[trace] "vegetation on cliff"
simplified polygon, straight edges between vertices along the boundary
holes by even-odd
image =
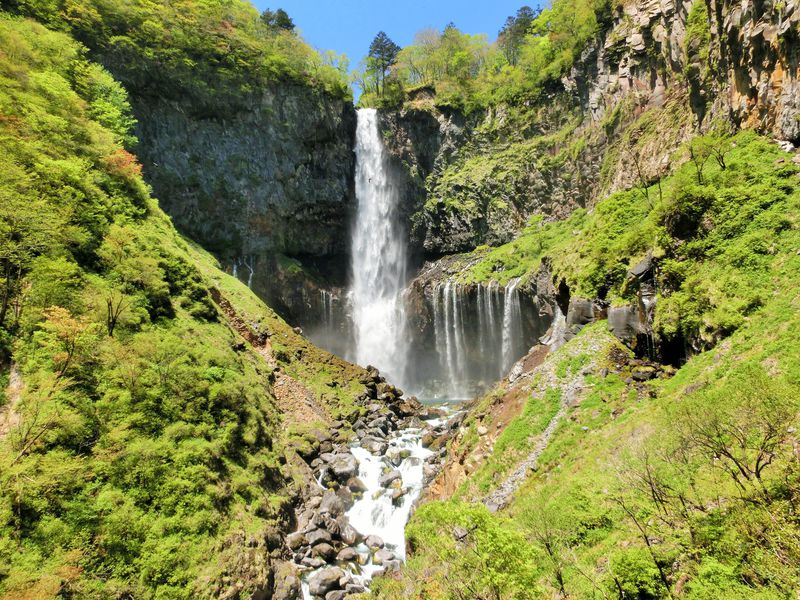
[[[403,103],[406,93],[420,87],[435,88],[437,105],[460,109],[467,112],[502,102],[536,101],[538,95],[568,71],[585,47],[611,15],[611,3],[606,0],[555,0],[550,6],[536,14],[528,7],[524,7],[513,17],[509,17],[495,44],[490,44],[485,35],[471,35],[450,24],[442,31],[424,29],[417,34],[413,44],[402,49],[392,62],[391,76],[378,88],[371,84],[372,70],[368,67],[361,81],[366,94],[361,101],[365,105],[397,106]]]
[[[93,59],[107,67],[128,89],[144,95],[156,94],[178,100],[190,100],[195,110],[214,107],[236,105],[261,92],[267,83],[292,82],[308,85],[311,90],[322,89],[339,98],[351,97],[346,75],[346,62],[339,57],[323,56],[310,47],[289,27],[285,17],[278,18],[272,10],[260,15],[250,3],[240,0],[211,2],[191,0],[163,3],[138,0],[133,2],[86,0],[10,0],[6,3],[12,11],[34,18],[51,28],[69,33],[89,49]]]

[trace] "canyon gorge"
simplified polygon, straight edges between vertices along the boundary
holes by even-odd
[[[556,0],[536,11],[522,7],[492,43],[449,25],[399,49],[355,103],[345,69],[306,44],[292,25],[243,1],[12,0],[0,3],[0,588],[0,598],[431,599],[640,598],[791,598],[800,584],[798,429],[800,425],[800,3],[786,1]]]

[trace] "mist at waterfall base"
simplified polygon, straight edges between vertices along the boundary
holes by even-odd
[[[412,289],[409,284],[414,274],[409,263],[408,233],[402,214],[403,189],[391,157],[384,146],[377,112],[373,109],[360,109],[357,116],[355,186],[357,206],[351,241],[351,282],[348,290],[321,290],[318,298],[311,298],[318,321],[307,329],[308,336],[317,344],[363,366],[373,365],[408,394],[414,394],[424,400],[464,400],[482,393],[507,373],[543,332],[530,316],[534,311],[534,306],[527,306],[518,289],[518,279],[502,287],[496,283],[466,285],[451,281],[429,283]]]

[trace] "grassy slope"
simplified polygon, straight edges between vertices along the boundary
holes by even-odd
[[[6,382],[9,361],[16,363],[23,377],[19,427],[0,439],[0,598],[47,598],[56,596],[180,598],[221,595],[233,580],[251,592],[268,582],[269,557],[292,496],[291,476],[284,457],[288,421],[278,411],[270,377],[272,367],[233,330],[211,298],[210,288],[219,288],[239,312],[268,325],[279,367],[306,385],[334,417],[347,412],[353,403],[355,368],[318,350],[295,334],[239,282],[219,271],[211,257],[180,238],[151,198],[134,157],[123,149],[131,123],[124,91],[104,70],[84,58],[82,48],[65,34],[52,32],[33,22],[0,14],[0,265],[9,308],[0,327],[0,382]],[[117,318],[111,329],[109,306]]]
[[[542,394],[531,394],[519,417],[508,426],[451,500],[423,505],[408,528],[413,554],[401,578],[380,582],[379,597],[551,597],[563,592],[575,597],[789,598],[800,584],[800,525],[796,514],[799,468],[796,452],[800,382],[799,338],[800,278],[800,180],[791,156],[750,132],[731,138],[706,137],[695,140],[695,151],[710,147],[725,149],[725,169],[711,158],[704,164],[701,183],[692,162],[687,162],[657,187],[620,192],[601,202],[592,213],[579,212],[561,223],[533,223],[519,239],[489,251],[461,277],[474,281],[532,276],[547,256],[555,276],[566,280],[575,294],[623,303],[635,297],[625,271],[649,252],[659,260],[657,330],[666,337],[680,330],[703,349],[670,378],[640,388],[625,382],[625,373],[602,376],[602,359],[592,361],[579,404],[571,408],[511,505],[495,516],[475,502],[500,483],[516,462],[533,448],[542,427]],[[547,360],[560,365],[583,336],[607,336],[602,323],[587,329]],[[461,461],[484,451],[468,418],[460,444],[477,447]]]

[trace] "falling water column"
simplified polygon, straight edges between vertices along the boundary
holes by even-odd
[[[373,109],[360,109],[357,114],[355,187],[357,202],[357,214],[352,236],[352,286],[350,291],[354,325],[354,348],[352,359],[362,365],[373,364],[383,371],[393,380],[403,385],[408,357],[402,294],[407,275],[407,245],[399,208],[400,194],[390,175],[387,155],[379,132],[377,112]]]
[[[503,373],[507,373],[519,357],[519,345],[518,340],[521,327],[521,308],[518,290],[516,289],[520,279],[513,279],[506,286],[504,292],[504,306],[502,340],[502,359],[503,365],[502,369]]]

